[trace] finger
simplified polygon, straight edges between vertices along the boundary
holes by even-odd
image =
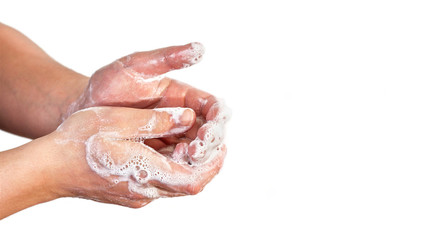
[[[197,116],[196,118],[196,122],[185,134],[186,137],[192,140],[194,140],[197,136],[198,129],[203,125],[205,121],[203,117],[201,116]]]
[[[223,121],[228,121],[230,114],[229,110],[221,99],[218,99],[212,95],[206,92],[194,88],[190,88],[185,95],[185,104],[184,106],[192,109],[196,112],[198,116],[202,116],[204,118],[203,120],[209,121],[214,120],[217,116],[226,117]]]
[[[146,52],[139,52],[129,55],[118,60],[122,64],[124,68],[132,70],[142,75],[146,78],[152,77],[166,73],[172,70],[188,67],[200,61],[204,53],[204,48],[202,44],[196,42],[181,46],[175,46],[153,50]]]
[[[190,142],[189,146],[188,153],[192,161],[196,162],[201,161],[205,161],[214,150],[216,148],[223,142],[224,138],[224,132],[225,132],[224,128],[225,123],[217,121],[210,121],[206,123],[198,130],[196,139]]]
[[[156,182],[153,182],[154,185],[166,187],[165,188],[167,192],[174,192],[183,193],[187,195],[193,195],[197,194],[203,190],[205,186],[209,183],[220,170],[223,164],[223,161],[226,154],[226,149],[225,145],[220,145],[216,150],[215,154],[206,162],[202,164],[191,166],[191,172],[187,175],[184,173],[176,173],[177,180],[169,183],[160,181]]]
[[[172,79],[170,83],[167,87],[165,93],[160,101],[157,106],[161,107],[184,106],[192,109],[199,115],[206,116],[207,110],[212,105],[217,101],[215,97],[208,93],[201,90],[195,88],[182,82],[177,81]]]
[[[205,121],[206,120],[208,121],[212,119],[205,119],[211,109],[213,109],[213,115],[208,117],[213,118],[226,108],[222,101],[210,94],[201,90],[192,87],[184,83],[174,80],[173,79],[166,89],[165,93],[156,106],[159,107],[169,107],[182,106],[190,108],[194,110],[198,116],[203,116]]]
[[[224,111],[223,107],[220,102],[216,102],[206,110],[206,115],[204,115],[206,119],[206,121],[210,121],[215,120],[213,121],[218,121],[217,117],[222,118],[220,117],[225,117],[225,119],[221,119],[220,121],[222,121],[226,122],[228,116],[220,116],[222,115],[222,111]]]
[[[203,116],[207,116],[206,115],[209,109],[217,100],[214,96],[208,93],[198,89],[191,87],[191,89],[190,87],[185,95],[185,106],[189,106],[189,108],[192,108],[198,114]]]
[[[194,162],[206,160],[208,155],[223,141],[223,134],[221,128],[218,123],[212,122],[208,122],[201,127],[198,131],[196,139],[190,143],[188,152]]]
[[[191,142],[188,151],[190,156],[193,161],[202,161],[207,159],[208,155],[213,152],[213,150],[223,142],[225,133],[225,123],[229,120],[230,116],[230,112],[228,108],[224,105],[222,101],[219,101],[215,103],[207,110],[206,119],[207,122],[201,126],[198,130],[196,139]]]
[[[140,140],[154,138],[164,137],[183,133],[192,127],[195,121],[195,113],[191,109],[185,108],[171,108],[149,109],[139,109],[115,107],[101,107],[97,108],[93,108],[100,120],[100,131],[109,133],[109,135],[114,135],[113,138],[132,140]]]
[[[222,143],[224,137],[223,134],[223,126],[221,126],[221,123],[209,122],[205,124],[198,130],[196,139],[190,143],[188,152],[191,157],[192,161],[201,161],[206,160],[208,155],[212,153],[216,147]]]
[[[158,152],[174,162],[180,164],[186,164],[186,163],[191,165],[191,161],[189,156],[188,153],[188,147],[190,142],[179,142],[179,143],[168,145],[165,147],[158,150]]]
[[[179,143],[175,146],[174,150],[171,155],[172,160],[178,163],[187,163],[190,165],[191,165],[191,161],[188,155],[188,143]]]
[[[165,90],[164,94],[160,100],[155,107],[169,107],[182,106],[190,108],[194,110],[196,114],[205,117],[212,106],[218,103],[218,99],[212,95],[208,93],[201,90],[195,88],[184,83],[171,79],[171,81]]]

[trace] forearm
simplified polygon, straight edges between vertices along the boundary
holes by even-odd
[[[39,144],[42,140],[38,139],[31,142],[20,147],[0,153],[0,219],[4,218],[14,213],[34,205],[52,200],[58,197],[54,190],[54,162],[49,155],[53,149],[49,149],[43,144]]]
[[[34,138],[47,134],[55,129],[61,123],[61,116],[67,109],[68,105],[76,99],[87,85],[88,78],[69,69],[56,62],[34,43],[22,34],[15,30],[0,23],[0,119],[0,128],[13,133],[24,136]]]

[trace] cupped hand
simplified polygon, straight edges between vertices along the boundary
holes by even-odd
[[[88,86],[78,100],[69,107],[68,115],[78,110],[95,106],[116,106],[133,107],[143,109],[148,109],[168,107],[185,107],[193,109],[196,113],[198,119],[191,130],[176,137],[166,137],[146,142],[151,146],[171,146],[179,152],[187,152],[192,163],[206,161],[222,142],[225,123],[229,117],[226,107],[212,95],[183,83],[163,76],[166,72],[188,67],[200,61],[204,52],[203,46],[199,43],[193,43],[182,46],[174,46],[146,52],[138,52],[119,59],[95,72],[90,79]]]
[[[226,150],[224,145],[220,144],[211,156],[204,162],[191,164],[187,152],[179,149],[167,149],[171,146],[160,145],[153,142],[156,138],[164,138],[185,133],[193,126],[196,120],[194,111],[186,108],[139,109],[119,107],[94,107],[77,112],[69,117],[49,138],[56,145],[54,152],[62,165],[56,168],[58,182],[57,185],[61,196],[71,196],[92,199],[98,201],[118,204],[131,207],[142,207],[154,199],[161,197],[172,197],[198,193],[218,172],[222,165]],[[151,142],[152,147],[146,144],[146,140]]]

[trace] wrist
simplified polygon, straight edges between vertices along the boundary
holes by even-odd
[[[37,204],[50,201],[60,197],[57,190],[56,181],[54,171],[57,167],[51,157],[49,146],[42,137],[29,143],[14,149],[0,153],[0,186],[1,190],[0,203],[0,219],[14,213]]]
[[[70,89],[64,91],[63,94],[65,96],[61,102],[60,109],[59,124],[60,124],[71,115],[75,111],[79,110],[80,106],[84,100],[85,96],[86,89],[89,82],[89,78],[85,76],[75,73],[75,75],[71,81]]]

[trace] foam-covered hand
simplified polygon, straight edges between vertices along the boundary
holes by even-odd
[[[184,133],[192,127],[196,121],[195,112],[187,108],[140,109],[120,107],[94,107],[77,112],[69,117],[57,130],[50,135],[58,158],[62,159],[61,163],[58,184],[62,196],[75,196],[133,207],[142,207],[154,199],[161,197],[171,197],[198,193],[218,172],[222,164],[226,152],[225,146],[220,145],[206,161],[191,163],[188,154],[180,147],[174,150],[169,146],[160,145],[153,142],[156,138],[163,138]],[[145,144],[146,141],[152,141],[149,145]]]
[[[197,115],[197,121],[194,127],[184,135],[147,142],[156,145],[171,145],[180,151],[187,151],[192,161],[205,161],[223,142],[223,128],[229,115],[224,106],[212,95],[183,83],[166,77],[162,75],[172,70],[188,67],[198,62],[202,57],[205,48],[199,43],[192,43],[182,46],[176,46],[159,49],[147,52],[138,52],[119,59],[95,72],[89,81],[89,85],[79,99],[69,107],[68,115],[80,109],[95,106],[121,106],[145,109],[169,107],[185,107],[193,109]]]

